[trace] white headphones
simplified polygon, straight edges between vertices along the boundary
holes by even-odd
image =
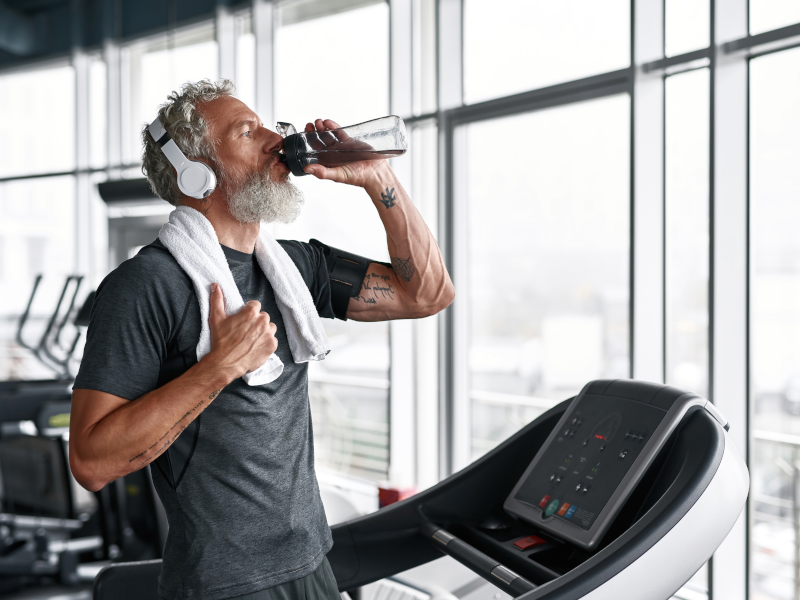
[[[172,139],[158,117],[149,126],[149,133],[162,150],[169,161],[175,168],[177,172],[177,182],[180,190],[187,196],[198,199],[203,199],[213,192],[217,183],[215,174],[209,166],[202,162],[188,159]]]

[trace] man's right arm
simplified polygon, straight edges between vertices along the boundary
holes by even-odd
[[[225,386],[235,379],[261,366],[277,348],[276,329],[266,312],[260,312],[260,302],[250,301],[235,315],[225,316],[222,289],[215,285],[211,295],[209,322],[211,337],[211,351],[181,376],[133,401],[100,391],[88,389],[74,389],[70,423],[70,466],[77,481],[88,490],[97,491],[113,480],[144,467],[165,451],[188,425],[211,403]]]

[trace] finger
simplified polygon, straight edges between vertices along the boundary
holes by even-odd
[[[326,124],[333,123],[332,121],[328,120],[317,119],[315,122],[319,137],[326,146],[332,145],[338,142],[336,134],[329,130],[335,129],[335,127],[330,127]]]
[[[309,123],[306,127],[306,135],[305,137],[306,141],[311,148],[315,150],[321,150],[326,146],[320,138],[313,125]]]
[[[214,325],[220,322],[226,318],[224,303],[224,296],[221,287],[216,283],[212,283],[211,285],[209,319],[209,324]]]
[[[328,168],[318,164],[305,166],[304,170],[307,174],[312,175],[321,180],[326,180],[341,181],[340,168]]]
[[[325,119],[323,123],[325,127],[331,130],[335,130],[336,131],[330,135],[334,135],[338,139],[339,143],[354,142],[351,137],[346,130],[341,127],[338,123],[329,119]]]
[[[261,312],[261,303],[256,300],[251,300],[246,303],[245,308],[249,309],[252,312],[257,314]]]

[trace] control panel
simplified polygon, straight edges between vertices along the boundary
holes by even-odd
[[[616,387],[624,393],[617,396],[609,384],[603,392],[586,388],[575,398],[557,426],[540,449],[504,504],[507,511],[540,528],[588,549],[595,547],[670,434],[691,405],[703,405],[705,400],[691,394],[665,402],[654,401],[646,396],[625,397],[625,385]]]

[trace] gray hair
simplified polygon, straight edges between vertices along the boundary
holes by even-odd
[[[158,116],[172,139],[188,158],[205,158],[217,165],[215,144],[208,136],[208,125],[197,109],[200,104],[222,96],[232,96],[236,87],[230,80],[222,79],[216,82],[205,79],[194,83],[188,82],[182,85],[179,91],[173,91],[168,97],[167,101],[159,107]],[[155,194],[175,206],[179,205],[181,196],[177,183],[176,174],[173,167],[149,133],[149,124],[144,124],[141,134],[143,144],[142,163],[142,170]]]

